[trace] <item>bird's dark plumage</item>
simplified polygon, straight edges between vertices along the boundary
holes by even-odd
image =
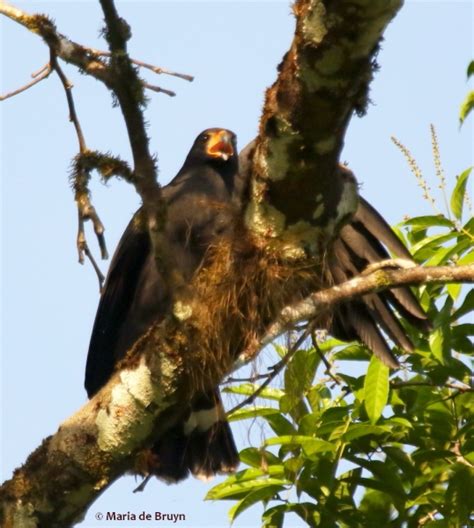
[[[224,129],[209,129],[199,135],[178,174],[162,191],[167,207],[167,218],[164,236],[173,260],[174,271],[180,275],[184,284],[189,284],[196,271],[205,261],[206,252],[223,237],[231,233],[236,225],[237,213],[247,191],[253,145],[246,147],[238,158],[236,151],[235,134]],[[92,397],[109,379],[117,363],[127,351],[152,325],[165,317],[172,310],[173,292],[157,269],[145,219],[140,209],[126,229],[114,255],[96,316],[87,360],[85,384],[88,395]],[[238,465],[238,456],[217,388],[209,392],[196,394],[188,409],[184,409],[179,423],[164,433],[153,446],[149,472],[168,481],[180,481],[190,473],[207,478],[219,472],[233,471]],[[396,367],[398,362],[387,343],[385,335],[404,350],[411,351],[413,347],[399,320],[400,315],[421,330],[429,328],[426,316],[410,289],[405,287],[367,295],[339,306],[333,314],[328,331],[342,340],[357,340],[363,343],[388,365]],[[409,252],[376,210],[361,197],[358,209],[349,223],[345,225],[329,250],[325,265],[326,275],[322,283],[341,283],[360,273],[369,265],[388,258],[388,249],[403,259],[411,259]]]
[[[100,301],[92,333],[86,367],[85,386],[90,398],[109,380],[117,363],[138,338],[142,336],[152,325],[170,312],[172,299],[170,288],[157,269],[143,212],[139,210],[126,228],[113,258]],[[232,228],[234,213],[234,181],[238,171],[238,160],[235,134],[225,129],[208,129],[198,136],[177,176],[162,190],[167,206],[167,219],[164,235],[169,246],[175,268],[185,282],[189,282],[213,242]],[[175,481],[185,477],[190,470],[195,475],[208,477],[218,472],[232,471],[238,465],[238,457],[229,426],[225,419],[217,389],[209,394],[198,394],[188,412],[183,415],[185,421],[166,433],[153,448],[156,461],[153,473],[166,480]]]
[[[363,343],[388,366],[397,367],[399,363],[387,343],[380,329],[398,346],[408,352],[413,351],[413,346],[393,309],[421,331],[428,331],[429,322],[417,299],[408,287],[402,287],[363,296],[359,299],[343,304],[335,311],[330,329],[333,335],[343,340],[357,340]],[[403,244],[383,218],[366,200],[360,197],[358,209],[350,222],[343,227],[333,246],[331,255],[328,261],[329,274],[335,283],[341,283],[359,274],[369,265],[391,257],[385,247],[401,258],[411,260],[411,255]]]

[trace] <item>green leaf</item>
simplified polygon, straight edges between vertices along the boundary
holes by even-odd
[[[421,241],[413,245],[411,249],[413,256],[416,261],[421,261],[432,257],[433,253],[439,249],[446,242],[454,238],[457,238],[459,234],[455,231],[445,234],[439,234],[428,237],[424,237]]]
[[[249,383],[245,383],[240,385],[227,387],[223,388],[223,392],[243,395],[248,396],[252,395],[259,388],[258,384]],[[279,401],[282,396],[284,395],[284,391],[280,389],[270,388],[266,387],[258,396],[259,398],[268,399]]]
[[[469,250],[472,246],[472,240],[467,236],[461,234],[457,236],[459,241],[452,246],[439,248],[433,255],[433,256],[426,261],[424,265],[433,265],[433,266],[445,264],[449,264],[452,258],[456,258],[463,254],[467,250]],[[460,265],[460,262],[456,263]]]
[[[278,414],[278,409],[273,408],[269,407],[259,406],[244,408],[236,410],[227,416],[228,421],[235,421],[265,416],[271,415]]]
[[[459,265],[465,265],[474,264],[474,250],[472,251],[471,251],[459,259],[457,263]]]
[[[466,74],[468,74],[467,75],[468,80],[470,76],[474,75],[474,60],[469,63]]]
[[[304,453],[307,457],[311,457],[313,454],[322,452],[333,451],[337,448],[334,443],[304,435],[285,435],[276,437],[265,440],[265,445],[269,446],[272,445],[283,445],[297,448],[301,447]]]
[[[276,485],[268,485],[252,491],[248,494],[242,499],[238,502],[229,510],[228,515],[231,523],[244,511],[256,503],[266,501],[274,497],[275,494],[283,489],[282,486]]]
[[[469,234],[473,236],[474,236],[474,216],[467,221],[463,227],[463,231],[465,231]]]
[[[462,288],[461,284],[452,283],[447,285],[447,291],[450,296],[454,301],[458,298]]]
[[[466,315],[472,311],[474,311],[474,289],[470,289],[467,294],[460,308],[457,309],[451,317],[449,321],[453,322],[457,320]]]
[[[443,327],[438,327],[430,334],[429,339],[429,343],[431,351],[435,358],[444,366],[445,361],[444,354],[444,345],[445,335]]]
[[[254,490],[274,485],[277,486],[285,486],[291,484],[287,479],[272,477],[260,470],[252,468],[252,469],[237,473],[209,490],[205,498],[206,500],[239,499]],[[283,466],[271,466],[268,472],[283,475],[284,471]],[[257,476],[253,478],[246,478],[250,475]]]
[[[280,466],[281,462],[279,458],[269,451],[261,448],[250,447],[244,449],[239,453],[239,457],[242,462],[252,467],[262,469],[269,466],[269,465]]]
[[[404,221],[403,224],[407,226],[418,227],[426,227],[441,226],[446,227],[453,228],[454,226],[453,222],[444,216],[440,214],[438,215],[430,215],[414,217]]]
[[[406,452],[401,449],[397,447],[390,446],[386,446],[382,448],[392,462],[393,461],[400,469],[403,472],[404,476],[412,480],[416,477],[417,471],[414,465],[412,460]]]
[[[376,423],[380,417],[385,406],[387,404],[389,391],[389,368],[379,360],[376,356],[372,356],[365,379],[364,386],[364,405],[368,416],[372,424]]]
[[[371,523],[370,526],[389,526],[391,515],[391,505],[390,496],[377,490],[366,488],[365,493],[360,504],[360,510],[366,514],[367,521]]]
[[[390,432],[390,427],[373,425],[365,424],[351,424],[348,429],[343,435],[343,439],[348,442],[361,437],[368,435],[381,435]]]
[[[360,361],[368,361],[370,358],[370,354],[366,347],[362,345],[356,344],[351,344],[338,351],[334,354],[334,358],[339,360]]]
[[[467,526],[471,516],[470,514],[474,511],[474,470],[466,465],[460,464],[456,464],[451,468],[452,473],[446,493],[446,504],[452,508],[451,516],[453,521],[457,521],[456,526]]]
[[[464,121],[471,111],[473,110],[474,106],[474,91],[472,91],[468,93],[461,106],[460,111],[459,118],[461,126],[462,125]]]
[[[362,485],[366,485],[367,487],[388,493],[397,498],[405,497],[405,491],[399,474],[396,470],[395,466],[379,460],[368,460],[358,457],[350,455],[346,455],[345,458],[357,465],[358,465],[371,472],[372,474],[377,480],[370,483],[368,478],[366,482],[362,477],[359,481]]]
[[[472,167],[469,167],[458,176],[455,187],[451,196],[450,203],[451,210],[455,217],[460,221],[462,217],[463,205],[464,204],[466,187],[468,178],[472,170]],[[473,105],[474,103],[474,91],[473,93]]]
[[[286,419],[283,415],[279,413],[264,416],[264,418],[268,423],[274,432],[278,435],[283,435],[294,434],[296,431],[294,427],[290,421]]]
[[[286,504],[282,504],[268,509],[263,513],[262,518],[262,528],[283,528],[284,515],[287,509]]]
[[[293,404],[288,407],[291,408],[299,401],[305,391],[311,387],[318,365],[320,361],[320,357],[313,348],[308,350],[297,350],[291,359],[285,371],[284,377],[286,394],[291,400]]]

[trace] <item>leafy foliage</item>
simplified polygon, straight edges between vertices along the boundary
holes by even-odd
[[[286,514],[295,513],[310,527],[457,527],[474,526],[474,389],[472,385],[473,343],[474,326],[466,316],[474,311],[474,291],[465,294],[458,285],[420,287],[419,297],[433,324],[430,335],[421,335],[406,322],[406,331],[417,348],[404,361],[403,368],[392,372],[361,345],[327,338],[296,351],[289,361],[280,386],[267,387],[259,396],[258,405],[241,409],[230,415],[230,420],[262,419],[271,433],[261,446],[243,449],[240,460],[249,466],[209,491],[207,499],[237,500],[229,513],[231,521],[256,502],[263,504],[262,527],[275,528],[283,526]],[[459,176],[450,199],[450,216],[436,215],[410,218],[396,228],[418,262],[430,265],[464,264],[473,263],[474,219],[462,220],[467,181],[470,173],[470,168]],[[235,394],[251,395],[259,385],[246,383],[225,389]],[[279,346],[280,357],[286,351]]]
[[[470,91],[467,95],[463,102],[461,106],[460,111],[459,118],[461,126],[464,121],[472,110],[474,109],[474,91]],[[467,69],[467,77],[470,78],[474,73],[474,61],[471,61]]]

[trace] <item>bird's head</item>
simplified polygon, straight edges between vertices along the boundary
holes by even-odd
[[[194,157],[198,157],[204,160],[217,161],[221,163],[227,163],[230,161],[235,161],[237,157],[236,135],[230,130],[219,128],[211,128],[205,130],[199,134],[194,143],[190,153]]]

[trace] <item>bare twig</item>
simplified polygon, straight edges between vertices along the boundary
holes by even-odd
[[[48,77],[51,73],[52,69],[49,63],[47,65],[42,67],[41,69],[36,72],[32,74],[33,80],[28,83],[17,89],[0,96],[0,101],[5,100],[19,94],[27,90],[33,86],[37,84]]]
[[[342,382],[340,378],[332,373],[332,365],[322,352],[318,344],[316,336],[314,331],[312,331],[311,336],[312,344],[317,353],[324,364],[326,368],[325,373],[338,385],[342,385]]]
[[[157,74],[162,74],[176,77],[191,82],[194,80],[194,76],[186,74],[179,73],[160,67],[141,61],[136,59],[130,58],[130,61],[137,66],[145,68]],[[111,52],[89,48],[92,54],[99,56],[111,57]]]
[[[474,468],[474,464],[472,464],[469,460],[465,458],[461,451],[461,445],[459,440],[456,440],[451,450],[455,455],[456,457],[457,462],[458,462],[471,468]]]
[[[143,83],[144,87],[155,92],[159,93],[163,93],[171,97],[177,96],[176,95],[176,93],[170,90],[165,89],[155,85],[153,85],[149,83],[144,81]]]
[[[309,325],[301,334],[282,359],[282,360],[270,367],[271,371],[267,374],[264,382],[249,396],[226,413],[228,415],[253,402],[271,382],[284,368],[302,344],[313,331],[313,325]]]
[[[82,130],[75,108],[74,100],[72,94],[72,90],[73,84],[69,80],[64,73],[57,60],[55,53],[51,49],[51,56],[50,63],[52,68],[57,74],[60,79],[65,91],[69,110],[69,119],[73,124],[75,128],[79,144],[79,148],[81,153],[87,152],[87,148]]]
[[[429,512],[423,517],[418,521],[420,527],[421,526],[422,526],[429,522],[437,520],[436,519],[436,515],[438,514],[438,510],[436,509],[433,510]]]
[[[97,275],[99,283],[99,288],[101,291],[104,280],[104,277],[87,244],[84,228],[84,221],[91,219],[101,252],[102,259],[108,259],[108,254],[104,234],[104,227],[94,207],[91,202],[87,188],[76,194],[76,200],[78,208],[78,224],[77,247],[79,255],[79,261],[82,265],[84,261],[84,255],[89,259]],[[66,76],[59,64],[55,53],[51,50],[50,64],[52,68],[57,74],[64,88],[67,100],[69,111],[69,120],[74,124],[79,145],[79,150],[82,155],[88,152],[83,132],[78,118],[72,93],[72,84]],[[87,182],[90,177],[87,176],[82,179]]]
[[[248,383],[253,383],[258,380],[261,379],[265,379],[267,378],[269,374],[267,373],[265,374],[256,374],[252,376],[245,378],[246,377],[238,378],[230,376],[221,384],[241,383],[250,382]],[[274,369],[276,365],[272,365],[272,366],[268,368],[272,370]]]

